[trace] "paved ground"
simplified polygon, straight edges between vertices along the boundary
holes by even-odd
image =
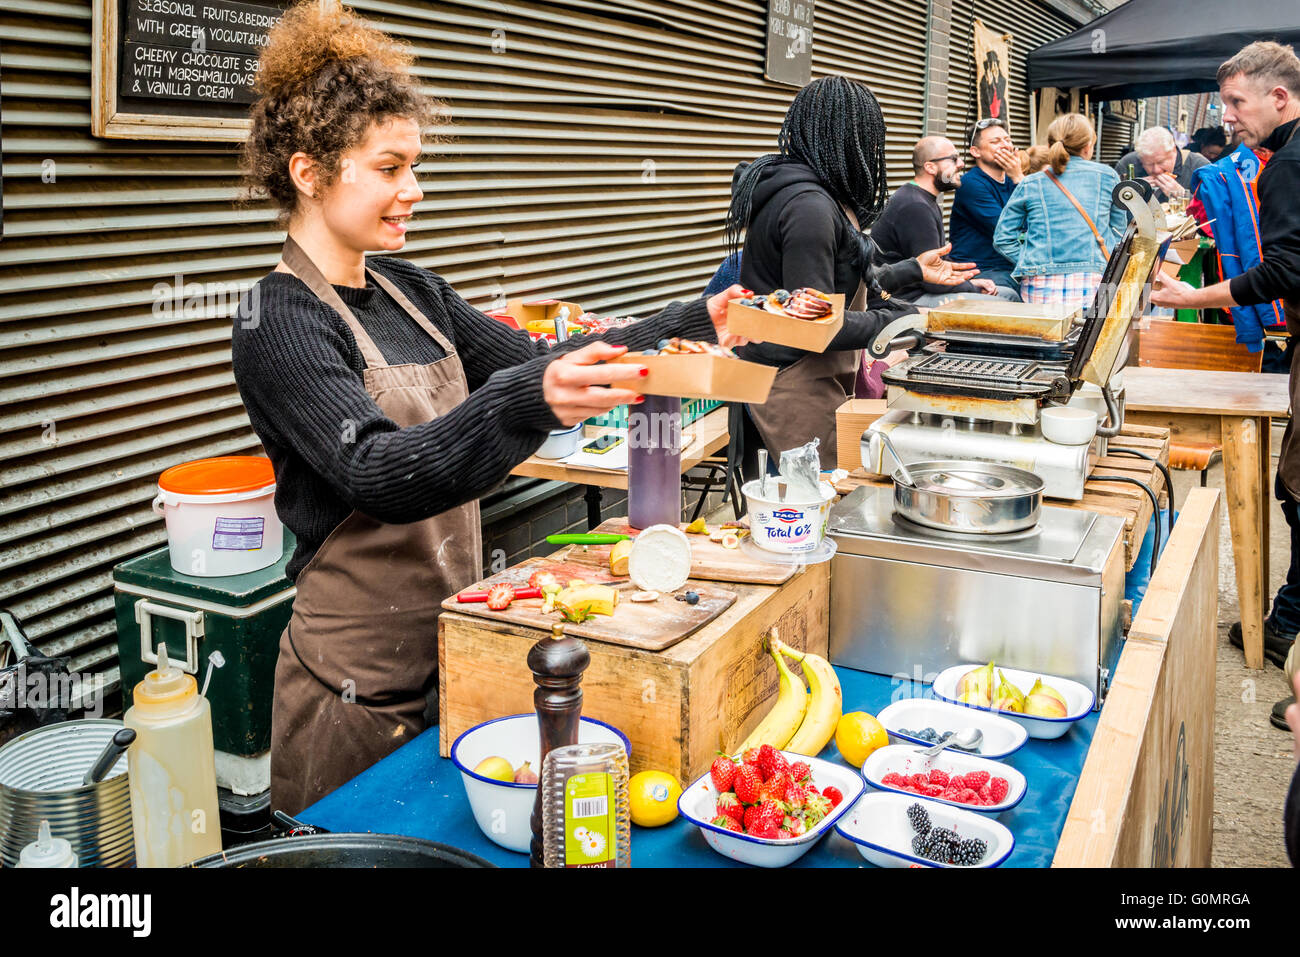
[[[1267,661],[1263,672],[1246,669],[1241,651],[1228,644],[1227,628],[1240,617],[1227,514],[1225,508],[1220,539],[1219,635],[1215,711],[1215,799],[1213,865],[1217,867],[1290,866],[1283,843],[1281,810],[1296,762],[1292,754],[1292,736],[1274,728],[1268,720],[1272,704],[1288,694],[1282,671]],[[1289,562],[1290,545],[1289,532],[1277,501],[1271,501],[1270,526],[1270,586],[1267,603],[1285,578]],[[1199,480],[1199,472],[1174,472],[1174,484],[1179,502]],[[1223,490],[1222,465],[1216,465],[1209,473],[1209,485]],[[1277,450],[1281,429],[1274,433],[1273,448]]]

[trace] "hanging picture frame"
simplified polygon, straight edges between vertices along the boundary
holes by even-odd
[[[973,22],[977,104],[977,119],[996,118],[1009,126],[1008,80],[1010,73],[1010,48],[1012,35],[1008,33],[999,34],[985,26],[977,17]]]

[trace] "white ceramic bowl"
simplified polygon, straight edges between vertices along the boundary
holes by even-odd
[[[926,758],[912,745],[890,745],[873,751],[862,766],[861,773],[868,783],[877,790],[906,794],[922,799],[985,814],[997,814],[1015,807],[1025,797],[1027,781],[1021,772],[1007,764],[947,749],[930,758]],[[949,801],[936,797],[926,797],[883,784],[882,779],[891,772],[906,776],[938,769],[952,775],[964,775],[969,772],[986,771],[991,777],[1002,777],[1008,781],[1008,792],[1001,803],[994,805],[978,806]]]
[[[707,843],[720,854],[731,859],[752,865],[771,868],[782,867],[794,862],[814,846],[855,803],[865,790],[862,778],[852,769],[827,761],[790,752],[782,752],[791,763],[801,761],[809,764],[813,783],[820,791],[829,786],[837,787],[844,799],[818,825],[799,837],[790,839],[761,839],[715,826],[709,823],[716,815],[717,793],[708,772],[685,789],[678,802],[679,814],[699,827]]]
[[[877,720],[887,729],[894,744],[912,743],[926,747],[933,743],[914,736],[900,733],[899,729],[918,731],[928,727],[935,729],[939,734],[971,727],[978,728],[984,736],[975,755],[987,758],[1000,758],[1008,756],[1023,746],[1029,735],[1024,728],[1000,714],[985,713],[946,702],[925,698],[909,698],[894,702],[878,713]]]
[[[874,792],[863,795],[853,808],[836,825],[836,830],[855,845],[865,859],[879,867],[908,867],[915,864],[927,867],[958,867],[919,858],[912,853],[911,843],[915,833],[905,810],[920,799],[913,795],[884,792]],[[975,867],[996,868],[1006,861],[1015,846],[1014,837],[1005,826],[984,816],[931,801],[924,803],[933,826],[951,828],[962,838],[981,838],[989,847],[982,862]]]
[[[540,739],[536,712],[493,719],[469,729],[459,736],[452,745],[450,756],[460,774],[475,820],[486,837],[509,850],[527,854],[531,838],[531,817],[538,785],[496,781],[474,773],[473,769],[487,757],[498,756],[507,760],[517,769],[527,760],[540,777]],[[618,729],[594,719],[582,717],[579,729],[579,743],[620,743],[630,755],[630,742]]]
[[[1063,407],[1048,407],[1041,410],[1040,417],[1040,424],[1043,436],[1054,443],[1073,446],[1089,444],[1096,433],[1098,422],[1096,411],[1086,408],[1065,406]]]
[[[535,454],[538,458],[549,459],[560,459],[577,452],[582,443],[583,435],[583,424],[580,423],[568,429],[552,431]]]
[[[1039,717],[981,707],[977,705],[958,705],[979,711],[1000,715],[1023,726],[1031,738],[1052,739],[1064,735],[1071,725],[1091,712],[1096,699],[1090,688],[1072,680],[1040,673],[1000,668],[995,665],[995,682],[998,669],[1023,692],[1027,692],[1037,678],[1061,693],[1066,698],[1067,714],[1064,718]],[[982,665],[965,664],[951,667],[940,673],[933,682],[934,693],[941,700],[957,704],[956,687],[961,677],[969,671]]]

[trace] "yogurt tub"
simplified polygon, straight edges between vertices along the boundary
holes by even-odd
[[[275,477],[270,461],[266,457],[228,456],[184,463],[165,470],[158,480],[158,493],[151,506],[165,520],[172,569],[184,575],[199,577],[220,577],[244,574],[274,565],[283,555],[283,528],[274,509]]]
[[[819,483],[820,501],[798,502],[780,499],[780,490],[786,484],[777,478],[769,476],[767,484],[768,495],[761,495],[761,480],[754,480],[741,487],[749,508],[751,538],[755,545],[767,551],[780,554],[797,554],[813,552],[820,548],[824,540],[830,505],[836,494],[834,487],[826,482]]]

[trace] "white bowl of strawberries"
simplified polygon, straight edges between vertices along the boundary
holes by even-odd
[[[815,845],[856,802],[864,790],[863,780],[855,770],[815,758],[786,752],[765,745],[736,758],[719,757],[708,772],[689,786],[678,799],[679,814],[699,827],[706,842],[725,857],[755,866],[782,867],[794,862]]]

